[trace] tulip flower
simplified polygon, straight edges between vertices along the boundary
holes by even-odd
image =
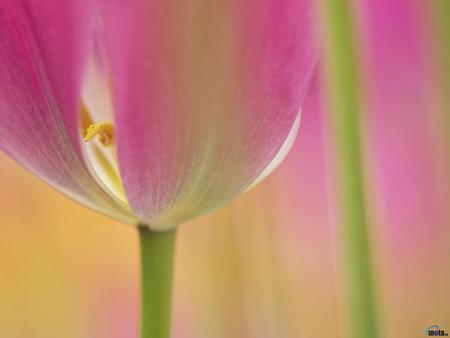
[[[91,208],[127,223],[145,225],[149,233],[171,231],[180,223],[224,205],[266,177],[284,158],[292,144],[299,126],[301,105],[316,61],[316,49],[310,0],[121,0],[66,0],[57,2],[49,0],[0,0],[0,148],[23,166],[69,197]]]

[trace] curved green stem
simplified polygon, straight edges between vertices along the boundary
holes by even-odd
[[[358,60],[357,33],[352,21],[352,2],[348,0],[324,0],[324,5],[326,9],[328,31],[328,51],[327,56],[330,85],[330,92],[333,105],[332,124],[333,140],[336,147],[338,176],[342,214],[342,238],[346,271],[347,292],[351,325],[351,338],[376,338],[381,336],[379,328],[375,289],[370,248],[369,227],[365,198],[364,173],[361,142],[361,84]]]
[[[170,338],[171,332],[171,313],[172,291],[173,268],[175,239],[176,231],[160,233],[151,231],[147,227],[141,226],[139,230],[141,249],[141,303],[141,338]]]

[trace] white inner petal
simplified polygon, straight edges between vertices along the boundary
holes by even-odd
[[[108,77],[99,62],[96,62],[95,57],[93,56],[87,70],[87,73],[82,91],[82,96],[85,106],[87,107],[94,122],[110,121],[113,122],[114,116],[112,97]]]
[[[114,116],[112,96],[109,83],[108,76],[103,65],[99,59],[101,57],[98,46],[94,46],[92,55],[88,67],[82,91],[82,100],[86,110],[83,114],[87,115],[81,118],[85,120],[82,126],[83,136],[86,131],[87,124],[110,122],[114,123]],[[128,205],[121,180],[119,171],[115,146],[104,147],[96,136],[95,138],[88,142],[84,142],[84,155],[89,168],[94,177],[104,190],[125,204]]]
[[[115,147],[106,147],[101,144],[97,138],[92,141],[85,143],[86,155],[96,175],[106,187],[110,193],[123,202],[127,204],[127,201],[121,181],[118,166],[115,157]]]

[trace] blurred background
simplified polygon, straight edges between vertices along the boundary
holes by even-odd
[[[330,97],[341,94],[340,81],[330,81],[335,51],[333,27],[327,28],[326,8],[320,6],[317,17],[318,27],[322,30],[324,49],[304,107],[299,136],[288,158],[272,176],[225,208],[181,226],[177,240],[176,257],[173,336],[177,338],[320,338],[349,337],[350,323],[345,267],[343,229],[339,192],[342,177],[337,168],[332,116],[339,118]],[[435,323],[450,333],[450,2],[446,0],[363,0],[350,7],[353,54],[357,56],[358,87],[354,94],[361,103],[359,109],[364,198],[377,308],[382,338],[423,337],[425,329]],[[0,165],[0,336],[7,338],[138,338],[139,316],[139,273],[137,229],[115,222],[79,206],[57,193],[1,153]]]

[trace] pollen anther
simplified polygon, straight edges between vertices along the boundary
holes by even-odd
[[[92,124],[87,128],[84,139],[85,142],[91,141],[97,135],[100,143],[106,147],[115,145],[115,132],[114,125],[110,122],[102,122],[100,123],[96,123]]]

